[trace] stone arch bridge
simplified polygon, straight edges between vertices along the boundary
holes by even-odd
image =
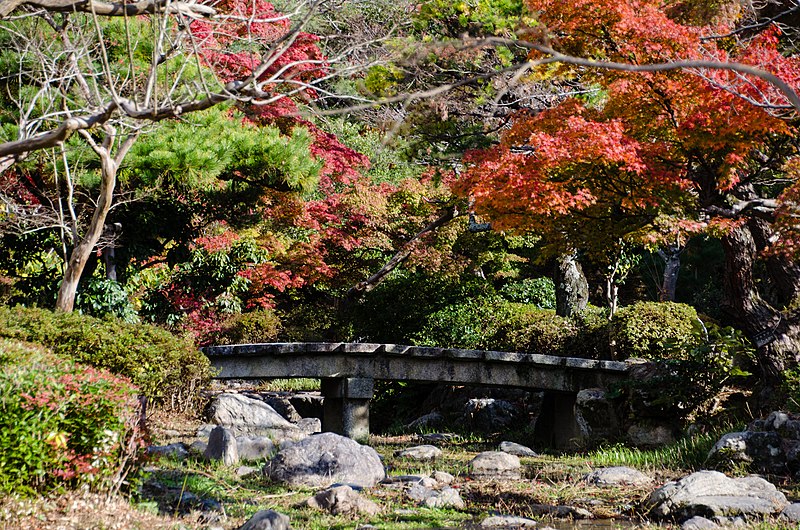
[[[510,387],[544,391],[549,398],[552,434],[549,441],[556,446],[565,446],[577,432],[574,410],[575,398],[580,390],[591,388],[607,389],[627,378],[630,365],[624,362],[553,356],[536,354],[367,343],[264,343],[204,347],[203,351],[218,372],[216,379],[321,378],[324,399],[323,430],[337,432],[355,439],[365,439],[369,433],[369,406],[375,380],[434,382],[447,384]]]

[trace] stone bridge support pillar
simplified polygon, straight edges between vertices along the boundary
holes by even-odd
[[[324,397],[322,427],[323,432],[333,432],[344,435],[357,441],[366,441],[369,436],[369,402],[373,395],[374,383],[373,379],[367,378],[343,377],[345,378],[322,378],[321,383],[321,390]]]

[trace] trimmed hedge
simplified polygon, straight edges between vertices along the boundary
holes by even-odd
[[[621,308],[610,322],[605,309],[590,307],[572,318],[559,317],[554,311],[540,308],[535,305],[509,302],[498,296],[478,296],[459,303],[449,305],[424,318],[420,331],[412,336],[412,343],[433,346],[510,351],[601,359],[639,357],[652,359],[680,357],[682,351],[697,345],[701,339],[698,333],[698,316],[692,307],[683,304],[671,303],[641,302]]]
[[[35,493],[76,486],[87,485],[96,491],[106,491],[117,486],[124,475],[123,469],[138,447],[139,433],[135,426],[138,419],[137,390],[128,380],[57,355],[45,348],[8,339],[0,339],[0,491],[10,493]]]
[[[86,364],[128,377],[148,397],[167,406],[184,408],[193,404],[198,392],[210,377],[210,363],[190,340],[176,337],[167,331],[151,325],[126,323],[112,317],[101,319],[75,313],[57,313],[41,309],[18,307],[0,307],[0,337],[40,344],[50,347],[56,353]]]
[[[632,305],[621,308],[615,315],[610,324],[609,334],[617,358],[640,357],[651,359],[667,358],[672,356],[671,352],[679,351],[697,344],[699,319],[695,309],[688,305],[671,302],[638,302]]]
[[[506,319],[498,327],[492,341],[494,345],[493,349],[504,351],[517,351],[549,355],[572,356],[569,346],[576,340],[577,328],[572,320],[557,315],[554,310],[541,309],[534,305],[509,303]]]

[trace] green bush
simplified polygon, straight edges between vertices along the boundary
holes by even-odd
[[[122,285],[116,281],[103,278],[91,278],[81,289],[78,293],[76,301],[76,307],[85,313],[93,316],[100,317],[107,315],[113,315],[129,323],[134,323],[138,321],[138,315]]]
[[[683,347],[690,347],[698,342],[696,327],[699,321],[696,311],[691,306],[672,302],[638,302],[632,305],[621,308],[612,319],[610,326],[610,338],[616,358],[640,357],[650,359],[666,358]]]
[[[569,346],[569,356],[597,359],[611,359],[609,330],[608,309],[589,305],[581,312],[575,315],[572,320],[576,328],[575,338]]]
[[[506,351],[515,351],[549,355],[568,356],[572,354],[569,347],[576,339],[577,328],[572,320],[556,315],[555,311],[536,307],[531,305],[508,303],[508,311],[502,323],[498,326],[495,336],[492,341],[495,349]]]
[[[8,339],[0,339],[0,492],[33,493],[71,486],[87,485],[94,490],[105,491],[116,487],[123,476],[123,467],[136,450],[138,441],[136,389],[128,380],[57,355],[44,348]]]
[[[555,283],[549,278],[542,277],[540,278],[528,278],[518,282],[508,283],[499,290],[500,294],[509,301],[514,302],[534,305],[541,309],[556,309]]]
[[[420,331],[412,336],[412,343],[421,345],[472,349],[494,349],[493,338],[497,333],[498,326],[507,319],[510,304],[501,298],[494,296],[471,298],[463,302],[449,305],[427,316]]]
[[[355,337],[365,341],[380,343],[412,343],[418,340],[417,335],[422,332],[426,322],[430,316],[448,306],[488,296],[486,290],[492,288],[485,283],[471,279],[463,281],[455,278],[441,277],[432,277],[418,271],[399,270],[395,272],[371,291],[350,309],[349,317]]]
[[[240,344],[273,342],[277,339],[282,323],[273,310],[260,310],[255,312],[237,314],[230,317],[223,322],[220,330],[212,335],[210,342],[217,345],[224,344]]]
[[[47,310],[18,307],[0,307],[0,337],[47,345],[56,353],[86,364],[128,377],[147,396],[167,406],[184,408],[193,404],[199,390],[210,376],[209,362],[189,340],[178,338],[164,330],[147,324],[129,324],[111,317],[100,319],[76,313],[55,313]]]

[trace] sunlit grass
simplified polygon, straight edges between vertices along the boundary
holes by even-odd
[[[720,437],[719,433],[709,433],[696,435],[681,439],[674,443],[663,447],[652,449],[641,449],[618,445],[598,449],[588,453],[584,458],[596,467],[613,466],[628,466],[643,470],[657,470],[666,469],[694,471],[703,468],[709,451]]]
[[[289,379],[275,379],[262,382],[257,386],[257,390],[268,392],[285,392],[314,391],[319,391],[321,387],[320,379],[310,378],[293,378]]]

